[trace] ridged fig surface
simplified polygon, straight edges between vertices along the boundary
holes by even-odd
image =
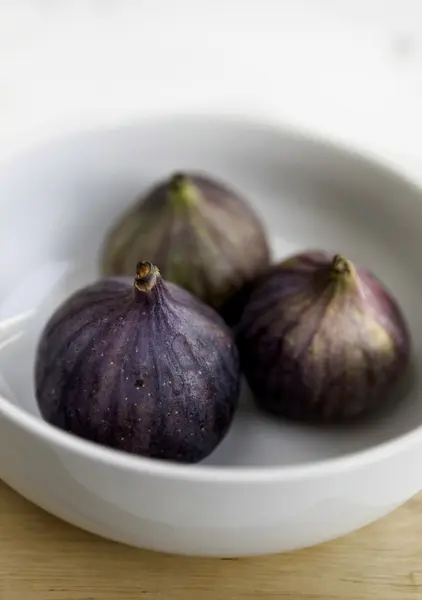
[[[197,462],[211,453],[227,433],[236,408],[239,392],[239,367],[237,350],[230,332],[216,312],[176,285],[164,281],[155,267],[149,263],[140,263],[137,278],[117,278],[104,279],[77,292],[60,307],[47,324],[39,344],[36,365],[36,395],[42,415],[48,422],[76,435],[101,444],[140,455],[183,462]]]
[[[224,306],[241,287],[269,265],[270,254],[263,225],[247,201],[224,184],[200,174],[175,174],[166,181],[160,182],[133,206],[117,223],[106,240],[103,261],[103,269],[106,276],[131,274],[139,256],[149,256],[159,267],[164,279],[175,282],[218,310],[224,313]]]
[[[410,350],[410,338],[404,318],[395,300],[378,279],[364,268],[356,267],[343,257],[322,252],[307,252],[293,257],[272,268],[255,287],[243,313],[238,333],[238,343],[244,370],[259,406],[269,411],[295,420],[312,421],[341,421],[366,413],[385,401],[393,385],[400,380],[408,365]]]

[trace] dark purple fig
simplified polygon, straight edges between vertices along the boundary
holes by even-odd
[[[212,452],[228,431],[238,402],[240,379],[238,354],[230,331],[215,311],[178,286],[163,280],[157,268],[148,262],[138,263],[136,279],[123,277],[104,279],[77,292],[60,307],[47,323],[39,344],[36,363],[36,396],[42,416],[48,422],[85,439],[139,455],[182,462],[198,462]]]
[[[248,203],[236,192],[222,184],[202,175],[175,174],[166,181],[159,183],[142,198],[124,215],[111,232],[106,241],[103,260],[103,271],[108,276],[131,274],[138,256],[149,256],[160,268],[163,278],[178,284],[223,313],[224,306],[246,281],[251,280],[269,264],[270,254],[263,225]]]
[[[242,316],[238,332],[238,344],[245,374],[259,406],[269,411],[295,420],[310,421],[343,421],[368,412],[384,402],[392,386],[400,380],[409,363],[410,339],[405,321],[396,302],[373,274],[342,257],[321,252],[308,252],[293,257],[270,269],[253,290]]]

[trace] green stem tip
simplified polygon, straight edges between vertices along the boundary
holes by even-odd
[[[353,270],[351,263],[347,259],[337,253],[333,258],[331,269],[332,269],[333,273],[341,275],[344,274],[351,274]]]
[[[188,176],[181,172],[177,172],[171,176],[168,188],[168,195],[170,203],[175,207],[184,207],[196,204],[199,196],[199,193],[195,185]]]
[[[179,192],[183,191],[184,187],[189,184],[189,180],[187,176],[183,173],[179,172],[173,174],[170,180],[170,188],[172,192]]]

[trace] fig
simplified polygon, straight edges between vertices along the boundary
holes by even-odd
[[[103,260],[103,271],[106,276],[130,275],[138,256],[148,256],[159,266],[164,279],[176,283],[219,311],[224,315],[224,306],[241,287],[269,265],[270,253],[263,225],[246,200],[223,184],[203,175],[176,173],[167,180],[159,183],[147,192],[117,223],[106,239]]]
[[[242,365],[258,406],[270,412],[293,420],[315,422],[345,421],[365,414],[382,405],[391,389],[403,376],[408,367],[410,354],[410,337],[405,320],[397,303],[380,281],[372,273],[341,256],[319,251],[311,251],[296,255],[272,267],[253,289],[240,320],[237,336]]]
[[[113,448],[149,457],[191,463],[200,461],[213,451],[227,433],[237,406],[240,383],[238,352],[232,334],[220,316],[211,308],[177,285],[164,281],[157,267],[148,261],[137,264],[136,278],[109,278],[98,281],[76,292],[59,307],[46,324],[38,346],[35,371],[36,395],[42,417],[49,423],[78,436]]]

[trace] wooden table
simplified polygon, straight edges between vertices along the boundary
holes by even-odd
[[[422,599],[422,495],[416,497],[390,516],[371,526],[341,540],[291,554],[249,559],[189,559],[141,551],[103,540],[64,523],[32,505],[0,482],[0,600],[256,600],[399,600]]]

